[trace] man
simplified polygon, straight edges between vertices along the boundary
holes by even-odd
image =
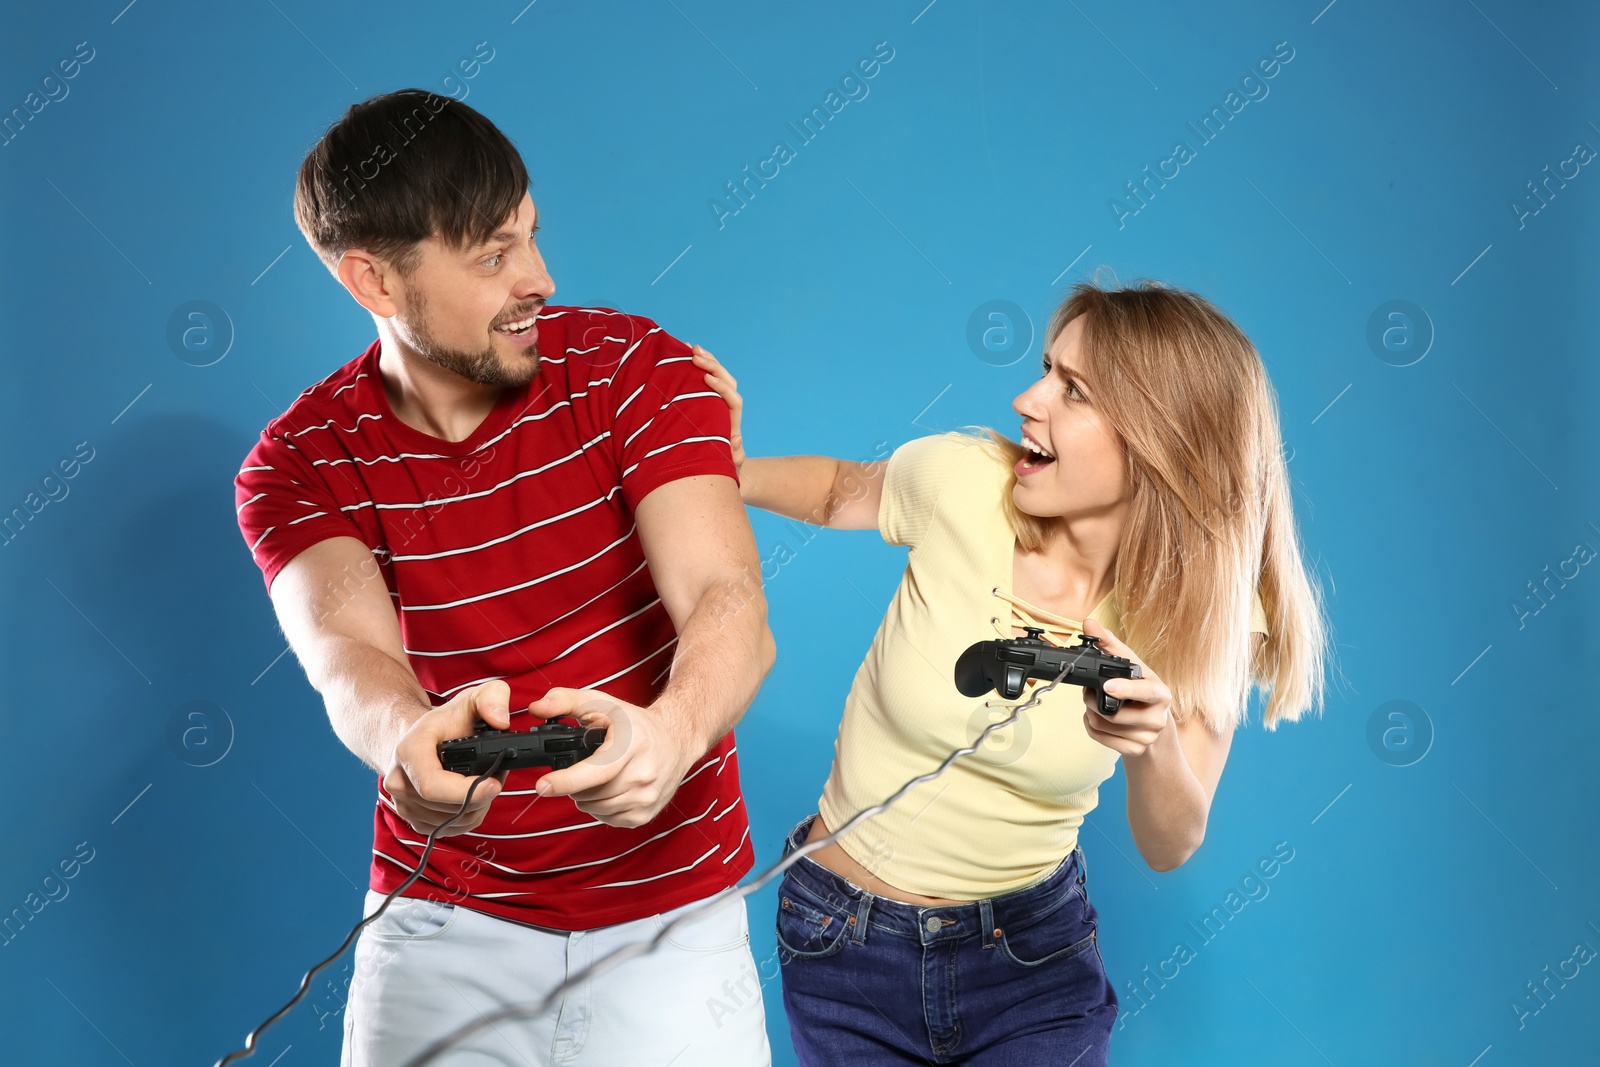
[[[734,885],[754,864],[731,731],[775,659],[755,548],[731,462],[728,409],[692,363],[690,350],[647,319],[596,309],[546,306],[555,288],[534,239],[538,218],[519,153],[489,120],[457,100],[405,89],[354,105],[305,157],[295,193],[295,218],[312,248],[375,322],[379,338],[270,422],[236,477],[239,526],[263,573],[279,621],[343,744],[380,774],[367,913],[416,869],[427,837],[460,810],[472,778],[442,770],[435,747],[478,726],[519,730],[564,715],[608,730],[604,748],[567,770],[515,769],[480,783],[464,815],[439,836],[424,872],[360,938],[346,1015],[343,1064],[394,1067],[453,1029],[504,1005],[534,1001],[615,948],[654,937],[663,924]],[[550,1012],[485,1029],[440,1062],[564,1064],[766,1064],[770,1058],[742,900],[684,924],[653,951],[573,987]]]

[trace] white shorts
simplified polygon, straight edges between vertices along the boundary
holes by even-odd
[[[771,1062],[759,979],[750,950],[747,911],[742,900],[720,904],[663,939],[655,950],[623,961],[600,975],[573,986],[545,1013],[497,1022],[432,1061],[441,1067],[768,1067]],[[650,940],[665,923],[709,900],[623,924],[569,933],[536,930],[468,908],[400,896],[358,938],[346,1009],[342,1067],[400,1067],[440,1037],[501,1007],[540,1001],[560,983],[620,946]],[[384,895],[368,890],[364,914],[375,912]]]

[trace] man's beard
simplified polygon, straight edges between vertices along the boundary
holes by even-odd
[[[505,359],[497,352],[492,339],[483,350],[472,352],[442,346],[433,337],[428,327],[427,303],[420,290],[414,289],[409,293],[410,313],[407,317],[411,345],[419,354],[443,368],[476,383],[504,387],[519,387],[525,385],[538,373],[542,358],[537,341],[520,355],[515,366],[508,368]]]

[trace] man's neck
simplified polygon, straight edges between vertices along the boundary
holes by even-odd
[[[395,417],[411,428],[452,443],[464,440],[472,435],[494,407],[505,387],[475,383],[441,367],[424,357],[404,354],[398,345],[384,338],[380,343],[379,371],[384,391]]]

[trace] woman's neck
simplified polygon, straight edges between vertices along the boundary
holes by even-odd
[[[1099,520],[1078,520],[1070,525],[1062,519],[1055,523],[1044,545],[1031,553],[1018,548],[1018,564],[1027,566],[1035,585],[1053,602],[1085,604],[1090,611],[1114,590],[1116,579],[1116,559],[1120,540],[1121,526],[1119,514],[1115,523]]]

